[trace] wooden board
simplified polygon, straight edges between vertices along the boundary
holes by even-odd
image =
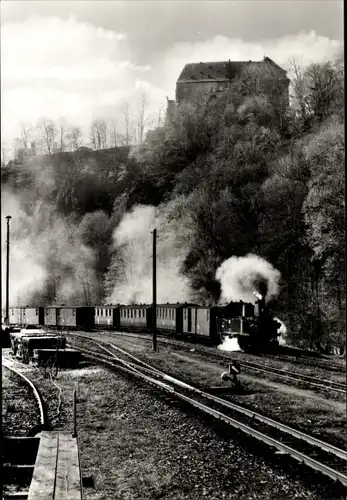
[[[49,432],[43,431],[41,434],[40,443],[34,469],[33,478],[29,489],[28,500],[82,500],[81,476],[80,469],[77,439],[71,436],[73,435],[56,432]]]
[[[79,459],[77,440],[68,434],[59,434],[58,452],[58,456],[56,476],[56,483],[54,500],[82,500],[81,487],[81,479]]]
[[[41,433],[40,442],[33,475],[32,481],[29,489],[28,500],[54,500],[55,477],[58,453],[58,433],[48,432],[45,431]]]

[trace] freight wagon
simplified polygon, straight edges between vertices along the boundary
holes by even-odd
[[[29,325],[27,324],[36,325],[44,325],[44,307],[31,307],[27,306],[25,307],[13,307],[9,309],[9,321],[10,325]]]
[[[45,308],[45,326],[65,328],[82,329],[90,329],[94,327],[94,307],[76,306],[53,306]]]

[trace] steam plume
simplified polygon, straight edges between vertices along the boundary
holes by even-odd
[[[188,251],[189,231],[188,225],[180,223],[175,212],[175,201],[170,204],[163,205],[158,208],[151,206],[138,206],[124,216],[114,235],[115,253],[110,271],[114,276],[113,282],[115,283],[108,299],[111,303],[152,303],[152,238],[151,231],[155,226],[157,230],[157,302],[167,302],[188,301],[191,293],[188,279],[181,275],[180,268]]]
[[[279,318],[275,317],[274,320],[280,323],[280,327],[278,330],[278,332],[280,335],[278,339],[280,345],[286,345],[286,340],[287,328],[286,326]]]
[[[229,352],[233,351],[233,352],[237,351],[241,351],[241,349],[238,343],[238,342],[237,338],[233,338],[225,337],[223,340],[222,344],[218,345],[218,349],[224,351],[229,351]]]
[[[95,287],[95,274],[93,270],[94,253],[91,249],[82,244],[74,226],[54,212],[50,206],[40,201],[32,202],[30,208],[30,213],[24,208],[20,197],[9,190],[2,190],[2,212],[12,215],[10,230],[10,306],[31,304],[32,305],[47,305],[54,302],[89,303],[92,299],[93,287]],[[6,224],[2,224],[2,290],[5,290],[6,268]],[[2,307],[5,302],[5,295],[2,293]],[[24,191],[23,198],[29,194]]]
[[[278,294],[278,285],[281,273],[265,260],[254,254],[249,254],[244,257],[232,257],[223,262],[216,272],[216,279],[220,281],[222,292],[220,302],[225,303],[242,300],[245,302],[255,303],[257,299],[254,291],[269,300]]]

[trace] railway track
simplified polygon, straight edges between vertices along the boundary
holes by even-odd
[[[29,387],[32,392],[37,404],[39,415],[39,424],[36,424],[29,430],[28,435],[33,436],[43,430],[48,428],[48,419],[45,404],[39,391],[34,383],[27,377],[21,372],[9,364],[6,359],[2,358],[2,366],[7,370],[16,375],[22,383]]]
[[[103,365],[113,370],[120,370],[146,382],[161,390],[168,392],[172,397],[177,398],[181,401],[235,428],[274,450],[276,454],[287,456],[342,485],[347,487],[346,465],[347,455],[345,451],[281,423],[201,390],[153,367],[135,357],[111,343],[102,344],[88,337],[74,335],[74,338],[88,340],[92,345],[93,349],[75,345],[84,355],[92,361]]]
[[[241,360],[239,362],[240,366],[266,374],[270,374],[284,379],[284,381],[304,383],[312,387],[315,387],[329,391],[333,391],[345,395],[346,393],[346,384],[340,383],[325,379],[321,379],[285,370],[278,369],[273,367],[264,366],[263,364]],[[226,355],[221,352],[213,353],[209,350],[206,350],[199,346],[194,345],[194,352],[210,359],[214,359],[227,363],[234,359],[231,355]],[[184,351],[191,351],[191,345],[187,345],[177,341],[165,339],[158,339],[157,342],[163,344],[171,346]],[[148,341],[152,341],[151,337],[122,332],[115,335],[143,339]]]
[[[5,500],[24,499],[28,498],[29,493],[29,489],[33,474],[35,461],[40,439],[37,434],[48,428],[48,419],[45,404],[35,384],[20,371],[10,365],[6,359],[2,358],[2,367],[19,379],[20,383],[28,387],[34,396],[39,416],[39,422],[31,426],[25,436],[7,435],[3,436],[2,446],[3,472],[3,494],[2,498]],[[26,398],[25,399],[22,414],[19,414],[20,424],[24,431],[27,431],[27,425],[25,425],[35,419],[34,415]],[[26,423],[26,417],[30,419]]]

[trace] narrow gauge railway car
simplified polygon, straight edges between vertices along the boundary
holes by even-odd
[[[85,329],[89,329],[94,327],[94,313],[95,315],[94,307],[84,306],[53,306],[45,308],[45,326],[59,327],[62,328]]]
[[[158,330],[169,332],[178,333],[182,333],[182,304],[168,304],[158,304],[156,311],[156,325]]]
[[[138,305],[120,306],[119,310],[120,312],[120,328],[128,330],[132,329],[141,330],[146,330],[151,329],[152,325],[152,306],[143,304],[145,305]]]
[[[220,324],[218,314],[218,308],[214,307],[200,306],[185,306],[183,309],[183,335],[201,341],[205,343],[218,344],[220,340]]]
[[[45,307],[44,310],[44,325],[53,327],[57,326],[57,308],[56,306],[53,306],[49,307]]]
[[[44,325],[44,307],[31,307],[27,306],[25,307],[13,307],[9,309],[9,323],[12,325],[25,325],[29,324],[34,325]]]
[[[99,327],[107,328],[120,329],[120,305],[104,305],[100,306],[95,306],[95,310],[94,321],[96,327],[101,326]]]

